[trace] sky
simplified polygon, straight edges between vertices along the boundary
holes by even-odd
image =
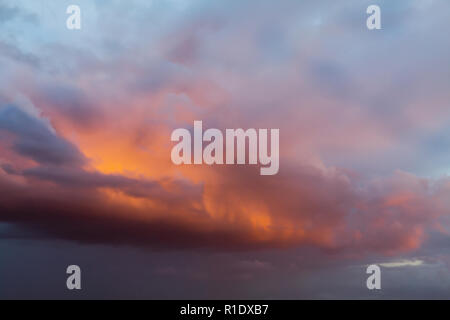
[[[0,0],[0,299],[22,298],[265,299],[349,299],[450,298],[450,43],[448,39],[450,4],[448,0],[347,1],[137,0],[125,1],[77,0]],[[280,167],[277,175],[261,176],[256,165],[174,165],[171,160],[171,132],[178,128],[192,129],[195,120],[202,120],[204,128],[280,128]],[[76,264],[82,268],[82,291],[68,291],[65,285],[67,265]],[[366,289],[366,266],[375,263],[382,267],[382,291]],[[73,3],[81,7],[82,30],[66,29],[66,8]],[[368,30],[366,8],[373,3],[381,7],[382,30]]]

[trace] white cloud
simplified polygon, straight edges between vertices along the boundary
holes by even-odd
[[[405,260],[393,261],[389,262],[379,263],[380,266],[388,268],[395,268],[409,266],[419,266],[423,265],[424,262],[423,261],[419,259],[415,259],[411,260],[403,259]]]

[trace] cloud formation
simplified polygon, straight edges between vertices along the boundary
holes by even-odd
[[[47,235],[87,242],[134,244],[140,246],[198,247],[222,249],[280,248],[311,245],[326,250],[358,253],[373,252],[391,254],[420,248],[429,229],[440,229],[439,219],[446,214],[448,181],[431,182],[400,171],[388,178],[367,179],[344,169],[299,165],[286,160],[280,173],[274,177],[258,176],[256,167],[214,167],[184,168],[184,178],[174,178],[169,173],[156,179],[115,173],[103,173],[94,167],[76,146],[60,136],[45,118],[29,114],[15,106],[7,105],[0,109],[0,129],[11,137],[10,151],[23,160],[14,163],[2,160],[2,192],[11,196],[2,200],[2,217],[4,221],[28,224]]]
[[[319,250],[330,260],[380,256],[396,257],[420,250],[426,250],[437,233],[446,240],[449,231],[450,193],[448,140],[450,117],[448,83],[450,48],[441,31],[448,25],[449,1],[383,1],[383,32],[371,33],[365,29],[365,1],[346,2],[286,1],[258,1],[258,6],[246,1],[134,1],[106,4],[99,1],[79,1],[83,11],[83,30],[74,34],[64,29],[64,17],[50,15],[64,11],[64,3],[55,2],[45,11],[34,1],[19,1],[17,6],[0,6],[0,66],[0,222],[17,225],[35,238],[62,239],[85,243],[124,245],[145,248],[197,249],[234,252],[260,249]],[[207,128],[280,128],[280,173],[273,177],[261,177],[254,166],[205,166],[175,167],[170,160],[170,133],[177,127],[191,128],[193,120],[202,120]],[[251,270],[272,270],[274,257],[266,260],[247,258],[232,266],[246,278]],[[19,9],[39,16],[33,24],[18,18]],[[170,266],[157,269],[164,274],[176,274],[176,268]]]

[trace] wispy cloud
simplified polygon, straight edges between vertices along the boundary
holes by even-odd
[[[424,261],[417,259],[409,260],[405,259],[405,260],[392,261],[388,262],[379,263],[380,266],[388,268],[392,268],[409,267],[413,267],[422,266],[424,263]]]

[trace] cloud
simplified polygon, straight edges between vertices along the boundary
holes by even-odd
[[[379,263],[377,263],[383,267],[390,268],[397,268],[409,266],[415,267],[423,265],[424,262],[423,261],[419,259],[414,259],[416,260],[403,260],[387,262]]]
[[[361,255],[372,253],[391,255],[416,249],[425,241],[426,235],[445,213],[446,203],[440,195],[442,188],[429,187],[428,182],[401,172],[386,180],[366,181],[353,178],[346,172],[336,169],[320,169],[308,166],[284,166],[279,176],[268,178],[257,175],[257,168],[212,168],[202,171],[202,182],[197,184],[188,180],[179,180],[169,177],[150,180],[144,177],[132,178],[117,174],[107,174],[78,167],[61,166],[56,163],[39,165],[21,170],[13,168],[11,164],[4,165],[4,175],[0,180],[0,191],[15,194],[2,202],[1,220],[31,227],[43,236],[93,243],[118,244],[161,248],[199,248],[221,250],[245,250],[312,246],[329,252]],[[26,179],[20,183],[13,182],[6,177]],[[357,184],[366,184],[362,190]]]
[[[0,40],[0,50],[2,54],[0,58],[8,58],[16,62],[28,65],[36,68],[40,66],[40,61],[38,57],[36,55],[28,53],[24,53],[24,52],[14,45],[4,41]]]
[[[4,3],[0,3],[0,25],[3,24],[7,23],[18,18],[23,19],[21,20],[36,23],[37,21],[37,16],[17,6],[9,6]]]
[[[73,144],[58,136],[53,132],[51,127],[41,119],[36,118],[13,105],[8,105],[0,107],[0,129],[15,135],[13,145],[13,149],[19,154],[25,157],[28,157],[41,164],[62,165],[74,165],[79,166],[85,163],[86,159],[82,154]]]
[[[402,18],[391,28],[385,27],[381,34],[367,34],[365,27],[363,4],[355,0],[346,4],[285,1],[261,1],[256,5],[240,1],[217,2],[199,1],[188,3],[179,10],[167,2],[141,6],[145,2],[133,2],[133,10],[123,11],[131,4],[103,5],[95,2],[95,10],[86,10],[85,32],[68,37],[47,18],[32,34],[26,24],[20,25],[27,31],[18,36],[22,51],[7,42],[0,42],[1,58],[15,61],[0,80],[8,94],[23,92],[46,115],[26,112],[22,106],[4,105],[0,111],[1,147],[0,185],[3,194],[12,195],[0,201],[0,219],[31,229],[40,236],[84,242],[181,249],[196,248],[234,251],[279,248],[315,248],[333,256],[358,257],[375,253],[390,256],[421,249],[431,233],[447,228],[449,183],[447,178],[435,180],[421,177],[415,170],[428,160],[428,167],[436,167],[436,154],[429,150],[430,143],[418,144],[448,127],[447,89],[449,46],[435,30],[444,29],[448,22],[446,1],[420,10],[407,5],[411,20],[404,17],[404,1],[386,5],[388,20]],[[275,177],[261,178],[254,167],[174,167],[170,161],[170,133],[173,128],[191,126],[193,119],[202,119],[207,126],[219,128],[281,128],[281,172]],[[33,70],[32,65],[45,60],[44,68]],[[433,51],[417,50],[425,46],[423,40]],[[37,41],[41,34],[45,34],[47,42]]]

